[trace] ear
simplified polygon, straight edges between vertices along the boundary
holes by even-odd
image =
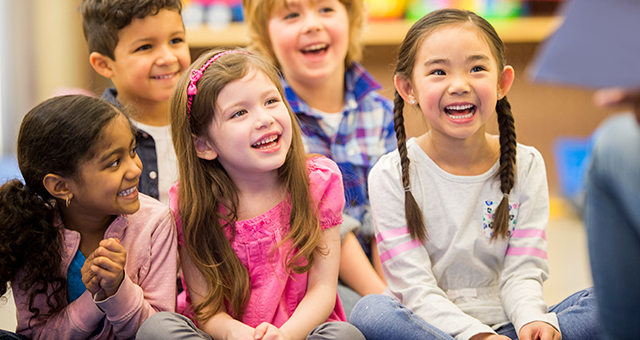
[[[55,198],[62,200],[72,199],[73,195],[71,192],[69,184],[65,179],[58,175],[52,174],[50,173],[45,176],[43,180],[43,184],[46,190]]]
[[[214,160],[218,155],[213,146],[212,142],[205,138],[192,135],[192,139],[195,147],[197,156],[202,159],[209,160]]]
[[[413,87],[410,80],[403,76],[398,75],[394,75],[394,85],[396,89],[399,94],[403,99],[405,101],[414,105],[417,100],[415,97],[413,90]]]
[[[114,74],[111,65],[114,61],[109,57],[104,55],[97,52],[92,52],[89,57],[90,63],[96,72],[101,75],[107,78],[112,78]]]
[[[498,82],[498,91],[500,95],[498,99],[500,99],[505,96],[506,96],[510,89],[514,81],[515,77],[515,72],[512,66],[506,65],[502,73]]]

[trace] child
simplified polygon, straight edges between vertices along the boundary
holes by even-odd
[[[138,332],[138,339],[180,338],[247,339],[305,339],[310,332],[309,339],[362,338],[356,328],[345,322],[323,322],[346,320],[336,292],[339,255],[339,227],[344,201],[340,173],[335,163],[321,156],[306,157],[295,118],[284,100],[276,69],[265,59],[242,50],[217,50],[205,54],[196,61],[178,83],[171,102],[172,134],[179,159],[180,181],[171,190],[171,206],[177,219],[179,249],[189,307],[185,314],[194,317],[200,330],[184,317],[168,313],[150,319]]]
[[[350,310],[361,295],[382,292],[386,285],[381,271],[376,273],[353,233],[359,229],[359,237],[364,244],[372,243],[365,251],[370,254],[375,264],[379,264],[370,214],[367,178],[370,170],[380,157],[395,148],[396,140],[393,128],[392,102],[375,91],[382,87],[357,61],[362,53],[360,38],[366,14],[362,0],[299,0],[273,0],[267,1],[243,0],[246,18],[252,37],[252,47],[264,53],[280,67],[287,100],[298,117],[303,133],[303,139],[307,152],[322,154],[335,161],[342,172],[345,190],[346,206],[343,214],[340,279],[359,294],[355,299],[347,298],[349,291],[339,290],[346,310]]]
[[[18,161],[25,183],[15,180],[5,183],[0,189],[0,256],[0,296],[7,291],[6,282],[11,281],[17,312],[17,333],[28,338],[83,339],[121,339],[134,337],[139,325],[150,315],[157,312],[174,310],[177,245],[175,238],[175,223],[168,208],[159,202],[136,191],[142,166],[136,152],[134,135],[128,120],[117,108],[99,99],[77,95],[51,98],[36,106],[23,119],[18,138]]]
[[[382,158],[370,173],[372,206],[382,265],[388,283],[387,296],[367,296],[356,305],[350,320],[369,339],[561,339],[598,339],[599,331],[591,290],[581,291],[549,309],[542,298],[542,283],[548,276],[545,230],[548,219],[549,202],[544,161],[535,148],[516,143],[514,121],[506,95],[514,81],[514,69],[505,65],[504,45],[491,25],[472,12],[447,9],[428,14],[410,29],[400,48],[394,80],[396,91],[394,108],[398,149]],[[430,131],[406,142],[402,114],[405,102],[420,109],[430,123]],[[485,133],[486,121],[497,113],[500,136]]]
[[[83,0],[80,8],[83,19],[83,28],[90,52],[90,63],[97,73],[112,80],[114,87],[106,89],[102,98],[123,109],[133,118],[133,122],[137,129],[136,140],[139,155],[144,167],[144,171],[140,178],[139,190],[144,193],[168,204],[168,190],[178,178],[177,161],[170,134],[168,105],[171,93],[179,77],[190,64],[190,53],[185,38],[185,31],[180,13],[182,4],[180,0]]]

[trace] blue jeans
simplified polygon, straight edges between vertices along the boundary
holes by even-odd
[[[640,128],[632,115],[613,117],[602,125],[594,147],[591,165],[587,174],[587,183],[584,219],[587,229],[589,252],[593,278],[602,329],[607,339],[638,339],[640,327]]]
[[[30,339],[24,336],[11,332],[3,330],[0,329],[0,340],[28,340]]]
[[[356,326],[368,340],[419,340],[454,340],[453,337],[426,322],[397,300],[388,296],[378,295],[369,295],[362,298],[352,312],[350,322]],[[558,304],[550,308],[550,312],[554,312],[557,314],[563,340],[581,340],[600,339],[600,335],[595,308],[595,300],[591,288],[574,294]],[[497,333],[508,337],[514,340],[519,339],[512,323],[498,329]]]

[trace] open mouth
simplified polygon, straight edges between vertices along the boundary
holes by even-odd
[[[153,79],[161,80],[170,79],[177,75],[180,72],[174,72],[176,73],[166,74],[167,75],[151,76],[152,80]]]
[[[251,145],[252,148],[255,148],[261,150],[265,150],[273,147],[277,145],[279,140],[279,135],[272,135],[267,137],[266,137]]]
[[[315,44],[302,49],[302,53],[305,54],[318,54],[324,52],[328,49],[328,45],[326,44]]]
[[[476,111],[477,107],[472,104],[466,104],[464,105],[451,105],[447,106],[444,110],[448,117],[452,119],[465,119],[473,117]]]
[[[138,186],[135,186],[129,189],[124,190],[119,193],[118,192],[118,196],[126,197],[127,196],[131,194],[136,191],[137,187]]]

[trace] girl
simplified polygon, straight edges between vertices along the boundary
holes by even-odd
[[[395,149],[396,141],[393,125],[393,102],[376,92],[382,86],[357,62],[362,55],[361,34],[366,17],[363,0],[244,0],[243,4],[252,37],[251,47],[261,52],[280,67],[287,100],[298,118],[303,132],[303,141],[308,152],[321,154],[334,160],[340,168],[344,181],[346,204],[343,214],[344,222],[341,227],[342,238],[339,277],[346,286],[339,285],[340,296],[348,313],[362,295],[375,293],[380,294],[386,287],[382,271],[376,272],[366,255],[370,254],[374,265],[378,265],[369,204],[367,177],[372,167],[382,155]],[[365,245],[364,252],[358,240]]]
[[[23,119],[18,138],[18,161],[25,184],[15,179],[6,183],[0,188],[0,259],[0,296],[6,292],[5,282],[11,281],[18,315],[17,333],[28,338],[85,339],[134,338],[139,325],[150,315],[158,311],[174,310],[177,245],[175,238],[175,223],[168,208],[152,198],[138,193],[137,188],[142,165],[136,153],[134,135],[128,119],[115,107],[99,99],[77,95],[50,98],[32,109]]]
[[[171,206],[177,219],[179,251],[188,299],[187,315],[196,320],[199,330],[186,318],[169,313],[151,318],[138,333],[138,339],[186,338],[225,339],[292,339],[363,338],[356,328],[346,322],[333,322],[316,327],[326,321],[345,321],[345,316],[336,292],[339,255],[339,227],[344,200],[340,173],[335,163],[324,157],[306,157],[295,118],[284,100],[276,69],[264,59],[241,50],[216,50],[202,55],[179,81],[171,102],[172,135],[178,156],[181,181],[171,190]]]
[[[380,159],[371,174],[371,197],[381,261],[389,286],[385,296],[373,296],[360,301],[350,319],[369,339],[561,339],[597,339],[599,335],[594,306],[594,298],[590,290],[579,292],[549,310],[542,297],[542,283],[548,276],[545,230],[549,206],[544,162],[539,152],[533,148],[516,143],[514,121],[506,95],[514,80],[514,68],[505,65],[504,45],[491,25],[472,12],[449,9],[429,13],[411,28],[401,46],[395,73],[395,125],[399,149]],[[403,122],[404,102],[420,109],[430,123],[430,131],[407,142]],[[485,133],[485,124],[497,112],[500,136]]]

